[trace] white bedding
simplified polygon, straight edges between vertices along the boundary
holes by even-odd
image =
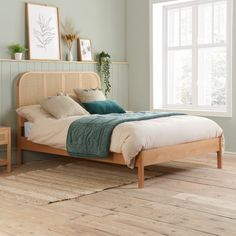
[[[111,143],[110,147],[110,151],[123,154],[127,166],[132,168],[134,165],[135,156],[143,149],[149,149],[183,143],[206,139],[214,138],[222,135],[222,128],[213,121],[209,119],[195,116],[182,115],[178,116],[174,116],[142,121],[127,122],[118,125],[113,131]],[[81,118],[77,116],[78,117],[71,117],[58,120],[50,118],[39,121],[30,125],[30,132],[28,132],[28,139],[36,143],[42,144],[61,149],[66,149],[66,139],[69,126],[75,120]]]

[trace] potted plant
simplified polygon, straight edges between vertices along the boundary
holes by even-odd
[[[98,63],[97,65],[97,69],[100,75],[103,80],[103,82],[105,86],[105,95],[107,96],[108,92],[109,94],[111,90],[111,81],[110,83],[111,76],[111,56],[107,53],[103,51],[101,53],[97,54],[96,58],[97,58]]]
[[[62,37],[64,40],[68,49],[67,60],[69,61],[73,61],[73,56],[71,51],[73,44],[76,39],[78,39],[78,33],[79,32],[75,31],[74,26],[70,20],[66,20],[65,24],[61,24],[64,32],[62,35]]]
[[[22,56],[24,52],[25,53],[28,49],[23,46],[20,44],[13,44],[8,47],[8,48],[12,56],[13,55],[15,56],[13,57],[17,60],[22,60]]]

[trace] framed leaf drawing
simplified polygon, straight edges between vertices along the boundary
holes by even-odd
[[[87,39],[81,39],[79,38],[77,43],[78,47],[78,57],[80,61],[93,61],[92,55],[92,51],[91,40]]]
[[[30,3],[26,3],[26,9],[27,25],[28,37],[29,59],[38,60],[61,60],[60,38],[59,21],[59,12],[57,7],[51,6],[34,4]]]

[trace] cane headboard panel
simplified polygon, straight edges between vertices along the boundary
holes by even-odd
[[[91,72],[29,72],[22,74],[18,80],[17,87],[17,107],[29,105],[39,104],[40,101],[49,96],[53,96],[60,92],[65,92],[69,94],[73,93],[73,89],[76,88],[87,89],[91,88],[92,89],[101,88],[101,83],[100,78],[97,73]]]

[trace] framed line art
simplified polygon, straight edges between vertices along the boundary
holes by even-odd
[[[80,61],[93,61],[92,55],[92,51],[91,40],[87,39],[83,39],[79,38],[77,42],[78,50],[78,57]]]
[[[34,4],[30,3],[26,3],[26,18],[28,38],[29,58],[31,60],[61,60],[60,32],[59,25],[59,11],[57,7],[45,5]]]

